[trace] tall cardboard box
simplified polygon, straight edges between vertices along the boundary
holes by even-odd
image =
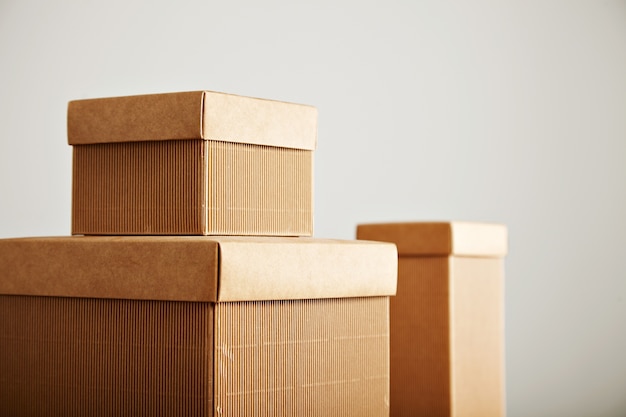
[[[71,101],[68,106],[68,141],[73,150],[72,234],[99,235],[244,235],[311,236],[313,228],[313,156],[317,135],[317,112],[315,107],[206,91],[147,95]]]
[[[0,416],[127,416],[387,416],[389,409],[389,298],[396,290],[397,254],[394,244],[296,238],[226,237],[116,237],[76,236],[72,237],[5,239],[0,244]]]
[[[407,223],[358,225],[357,239],[376,240],[396,243],[399,255],[397,295],[390,302],[391,336],[390,340],[391,416],[465,416],[488,417],[505,415],[504,330],[503,318],[504,272],[504,257],[507,251],[507,231],[504,225],[454,222],[444,223]]]

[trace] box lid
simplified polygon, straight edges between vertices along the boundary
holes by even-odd
[[[396,244],[400,256],[456,255],[461,256],[492,257],[504,257],[507,252],[507,230],[506,225],[491,223],[455,222],[409,222],[401,223],[363,224],[357,226],[357,239],[391,242]]]
[[[256,237],[157,236],[140,237],[73,236],[62,237],[2,239],[0,243],[0,294],[162,300],[197,301],[209,302],[333,298],[392,295],[396,292],[397,252],[394,244],[352,241],[324,240],[308,238]]]
[[[69,102],[67,123],[68,143],[72,145],[117,142],[199,139],[253,144],[312,150],[316,148],[317,132],[317,109],[311,106],[207,91],[186,92],[78,100]]]

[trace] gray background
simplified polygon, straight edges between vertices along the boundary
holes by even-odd
[[[510,253],[507,259],[506,301],[507,391],[509,416],[626,416],[626,243],[626,1],[384,1],[318,1],[301,4],[291,1],[164,2],[160,1],[46,1],[0,0],[0,237],[70,234],[71,151],[66,142],[66,104],[70,99],[205,89],[316,105],[319,110],[319,130],[315,169],[315,233],[317,237],[352,238],[358,222],[447,219],[503,222],[510,227]]]

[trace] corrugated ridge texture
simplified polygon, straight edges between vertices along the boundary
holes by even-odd
[[[451,410],[450,398],[449,327],[449,314],[448,257],[400,257],[398,267],[398,280],[397,295],[390,300],[390,317],[391,335],[390,342],[391,416],[425,416],[429,417],[450,416]]]
[[[389,411],[388,342],[388,297],[223,303],[216,305],[215,358],[215,408],[217,415],[230,416],[387,416]]]
[[[12,296],[0,295],[0,416],[115,416],[119,415],[148,416],[210,416],[212,409],[212,332],[213,304],[195,303],[44,297]]]
[[[202,140],[173,140],[173,141],[95,144],[74,146],[73,167],[72,234],[170,234],[179,235],[192,234],[197,235],[202,233],[202,193],[203,187],[202,174]]]
[[[451,367],[453,416],[458,417],[500,417],[505,415],[504,330],[504,261],[500,259],[457,257],[450,257],[451,277],[450,281],[451,325]]]
[[[313,230],[312,211],[312,159],[313,151],[214,141],[189,140],[115,143],[74,146],[72,225],[72,234],[137,235],[237,235],[310,236]]]
[[[297,149],[214,141],[206,141],[209,169],[209,187],[207,199],[207,234],[216,235],[276,235],[311,236],[313,227],[312,214],[312,151]]]

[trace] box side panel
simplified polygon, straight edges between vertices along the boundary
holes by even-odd
[[[450,390],[448,276],[448,257],[400,257],[398,265],[398,280],[397,295],[390,300],[391,335],[390,340],[391,416],[418,416],[433,417],[450,415]]]
[[[250,235],[311,236],[313,227],[312,198],[312,151],[305,150],[213,141],[207,141],[210,183],[208,192],[207,235]]]
[[[138,234],[197,235],[202,233],[202,148],[204,140],[176,140],[174,141],[115,143],[74,146],[72,212],[72,234],[100,234],[111,235]]]
[[[451,274],[450,278],[451,292],[451,348],[452,370],[452,405],[455,417],[479,416],[484,417],[505,416],[504,357],[504,311],[503,302],[504,285],[503,260],[499,259],[450,257]]]
[[[12,296],[0,295],[0,416],[105,416],[122,415],[145,416],[212,416],[212,332],[213,304],[46,297]]]
[[[227,303],[216,304],[215,359],[215,409],[217,414],[225,416],[387,416],[389,411],[388,297],[363,298]]]

